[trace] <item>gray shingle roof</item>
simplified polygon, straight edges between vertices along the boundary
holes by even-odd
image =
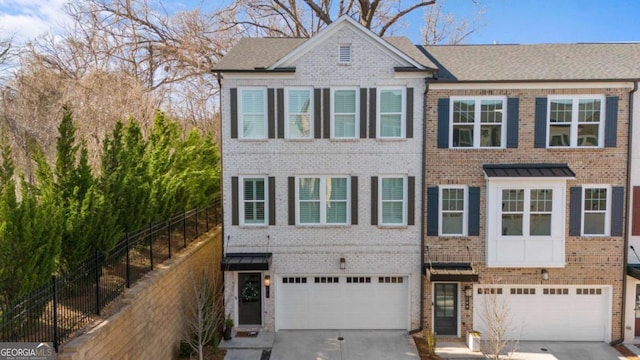
[[[590,80],[631,79],[640,78],[640,43],[592,43],[588,44],[547,44],[525,45],[438,45],[421,47],[439,69],[438,80],[443,81],[499,81],[522,80]]]

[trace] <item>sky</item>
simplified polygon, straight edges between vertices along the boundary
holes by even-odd
[[[485,13],[479,22],[480,27],[464,42],[470,44],[489,44],[493,43],[508,44],[602,42],[617,42],[640,41],[640,0],[443,0],[444,12],[452,14],[457,18],[475,18],[480,6]],[[0,0],[0,39],[11,37],[16,41],[21,43],[46,32],[58,33],[62,31],[64,23],[69,21],[63,11],[66,0]],[[417,10],[406,19],[407,27],[397,28],[392,35],[406,35],[416,44],[422,43],[421,31],[423,11]],[[210,9],[217,4],[231,2],[228,0],[163,0],[168,9],[192,9],[202,4],[205,9]],[[402,0],[406,5],[414,1]]]

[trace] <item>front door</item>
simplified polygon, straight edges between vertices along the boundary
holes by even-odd
[[[261,307],[262,291],[261,272],[255,273],[238,273],[238,317],[239,325],[262,325]]]
[[[458,316],[458,284],[452,283],[436,283],[434,286],[434,331],[436,335],[450,335],[457,336]]]

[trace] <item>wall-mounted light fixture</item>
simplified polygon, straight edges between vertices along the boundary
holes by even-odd
[[[269,275],[265,275],[264,278],[265,294],[266,298],[269,298],[270,296],[270,277]]]
[[[542,269],[541,271],[541,275],[543,280],[548,280],[549,278],[549,274],[547,270],[546,269]]]
[[[466,286],[464,290],[465,292],[465,308],[467,311],[470,307],[470,300],[473,294],[473,291],[471,287],[467,286]]]
[[[341,270],[345,270],[346,268],[346,259],[343,257],[341,257],[340,260],[340,268]]]

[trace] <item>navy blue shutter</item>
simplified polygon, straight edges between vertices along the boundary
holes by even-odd
[[[289,225],[295,225],[296,221],[295,210],[296,206],[295,201],[296,203],[295,194],[295,177],[288,177],[288,221]]]
[[[437,140],[437,148],[449,148],[449,112],[450,102],[448,98],[439,98],[438,101],[438,117]]]
[[[314,89],[313,95],[314,99],[314,114],[313,118],[314,134],[314,139],[319,139],[322,137],[321,128],[321,123],[322,125],[321,118],[322,114],[321,97],[321,89]]]
[[[284,113],[284,89],[279,88],[276,90],[277,100],[277,134],[278,138],[285,138]]]
[[[411,226],[415,224],[415,176],[408,176],[408,200],[407,217],[408,215],[407,224]]]
[[[231,178],[232,196],[232,225],[239,225],[239,204],[238,181],[238,177],[233,177]]]
[[[507,101],[507,148],[517,148],[518,146],[519,117],[519,98],[508,98]]]
[[[267,116],[268,122],[268,139],[274,139],[276,134],[275,133],[275,98],[274,89],[270,88],[267,91],[267,96],[268,112]]]
[[[618,107],[618,97],[606,97],[605,130],[605,147],[616,147],[617,143],[617,129]]]
[[[581,228],[582,206],[582,187],[570,187],[570,205],[569,228],[569,236],[581,236]]]
[[[353,225],[357,225],[358,223],[358,177],[356,176],[352,176],[351,179],[351,224]]]
[[[331,138],[330,128],[330,105],[332,100],[330,90],[329,88],[322,89],[323,102],[322,100],[323,106],[323,138],[327,139]]]
[[[268,177],[268,199],[269,205],[268,203],[269,215],[269,225],[276,225],[276,217],[275,194],[275,177],[270,176],[272,177]]]
[[[545,148],[547,141],[547,136],[546,132],[547,128],[547,97],[542,97],[540,98],[536,98],[535,103],[535,117],[534,119],[535,123],[534,146],[536,148]]]
[[[413,125],[414,106],[413,102],[414,98],[414,88],[407,88],[406,91],[406,138],[413,138],[414,133],[413,129],[414,123]]]
[[[480,187],[469,187],[468,192],[468,207],[469,211],[468,216],[468,236],[480,236]]]
[[[612,198],[611,205],[612,203],[611,220],[611,236],[623,236],[623,227],[624,195],[624,187],[612,187]]]
[[[231,116],[230,123],[230,137],[234,139],[238,138],[238,107],[237,88],[230,88],[230,118]]]
[[[371,225],[378,225],[378,178],[377,176],[373,176],[372,178],[371,176]]]
[[[439,218],[439,189],[436,185],[436,187],[428,187],[427,192],[427,236],[438,236],[439,232],[439,226],[438,222]]]
[[[377,105],[377,101],[376,88],[370,88],[369,91],[369,138],[376,139],[376,127]]]
[[[367,88],[361,88],[360,91],[360,120],[359,118],[360,124],[360,138],[364,139],[367,138]]]

